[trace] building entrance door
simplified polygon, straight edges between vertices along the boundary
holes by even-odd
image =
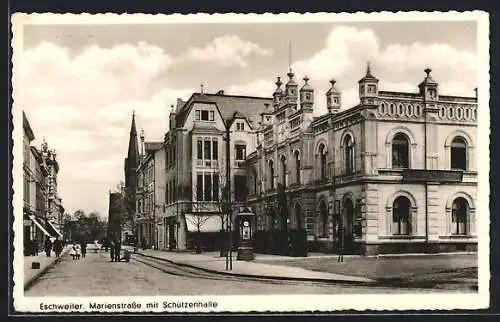
[[[175,233],[175,229],[176,225],[172,223],[171,222],[168,226],[168,245],[169,249],[176,249],[176,244]]]
[[[353,233],[354,211],[354,207],[353,203],[351,199],[347,198],[344,202],[343,207],[343,236],[344,254],[350,254],[354,252],[354,237]]]

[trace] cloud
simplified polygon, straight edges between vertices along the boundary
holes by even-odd
[[[440,84],[439,85],[439,93],[443,95],[447,95],[468,96],[475,96],[474,88],[470,88],[464,83],[460,81],[453,80]]]
[[[439,43],[425,44],[420,42],[416,42],[409,45],[395,44],[390,44],[376,56],[377,62],[387,68],[400,72],[410,70],[422,70],[422,68],[435,66],[440,68],[476,70],[477,66],[476,54],[470,52],[459,50],[446,43]]]
[[[227,94],[240,95],[245,95],[267,97],[271,97],[275,87],[274,83],[268,80],[260,79],[261,80],[256,80],[246,84],[234,85],[227,90]]]
[[[247,66],[249,57],[253,55],[264,57],[272,55],[272,51],[268,49],[263,48],[259,45],[243,39],[236,35],[226,35],[214,39],[204,47],[193,47],[188,49],[186,53],[179,58],[180,61],[197,62],[212,62],[224,66],[232,66],[234,65],[242,67]]]
[[[325,46],[312,56],[306,59],[297,61],[292,64],[293,70],[299,75],[307,74],[312,79],[317,79],[324,80],[332,78],[338,78],[349,72],[356,66],[358,61],[365,61],[374,56],[378,52],[379,46],[377,38],[374,32],[369,29],[360,29],[353,27],[340,26],[332,29],[325,42]]]
[[[126,155],[132,110],[136,111],[137,127],[145,129],[147,139],[162,139],[167,125],[169,106],[175,103],[177,97],[184,97],[191,89],[164,88],[152,93],[154,81],[172,67],[173,59],[159,47],[142,42],[134,44],[120,44],[107,48],[92,45],[76,51],[47,42],[45,42],[25,51],[22,56],[21,72],[22,82],[23,107],[29,119],[36,136],[34,145],[39,146],[44,136],[50,147],[56,149],[60,166],[59,179],[59,192],[64,201],[65,207],[71,212],[79,208],[84,209],[90,206],[102,213],[106,213],[107,190],[123,179],[123,160]],[[75,191],[74,184],[78,185],[78,190],[89,195],[83,196]]]

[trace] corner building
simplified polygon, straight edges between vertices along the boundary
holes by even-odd
[[[307,251],[338,252],[341,247],[346,254],[367,254],[410,252],[428,252],[477,250],[476,222],[477,184],[476,146],[477,142],[477,92],[475,97],[445,95],[439,92],[439,84],[432,78],[430,69],[425,70],[426,75],[415,93],[394,92],[379,89],[379,81],[368,67],[365,76],[359,80],[359,105],[342,110],[342,93],[336,88],[334,79],[326,95],[328,113],[319,117],[312,117],[314,91],[306,76],[300,91],[291,70],[288,74],[289,79],[284,89],[278,77],[273,105],[262,113],[256,151],[248,156],[249,192],[248,203],[258,215],[256,247],[262,251],[278,253],[290,253],[290,249],[301,243],[291,243],[281,248],[275,246],[278,236],[293,237],[294,232],[307,243]]]
[[[233,218],[239,208],[246,205],[248,181],[245,161],[248,154],[255,151],[257,140],[257,130],[260,119],[259,113],[265,109],[265,104],[272,104],[272,98],[226,95],[222,90],[215,93],[193,93],[187,101],[178,100],[176,108],[172,107],[169,117],[169,129],[164,138],[165,150],[165,205],[165,211],[159,231],[160,248],[177,249],[181,250],[194,248],[197,242],[203,250],[216,250],[222,245],[221,230],[225,229],[227,222],[225,207],[226,197],[226,184],[228,176],[230,181],[230,194]],[[229,132],[229,157],[227,153],[227,132]],[[227,174],[226,162],[230,162],[230,173]]]

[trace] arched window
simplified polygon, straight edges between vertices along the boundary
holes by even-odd
[[[344,140],[343,144],[344,144],[346,174],[352,174],[354,170],[354,164],[353,141],[351,136],[347,135]]]
[[[318,234],[321,236],[328,236],[328,209],[326,204],[325,201],[321,201],[319,210],[318,227]]]
[[[399,133],[394,136],[392,143],[392,168],[409,168],[409,141],[407,137],[403,133]]]
[[[410,216],[411,204],[407,197],[402,196],[398,196],[393,203],[393,207],[392,211],[393,211],[392,221],[393,227],[392,231],[394,235],[410,235]]]
[[[458,197],[453,201],[452,208],[452,234],[459,235],[467,235],[467,222],[469,206],[467,201],[463,197]]]
[[[269,189],[271,190],[275,188],[274,185],[274,165],[272,160],[270,160],[269,163]]]
[[[295,178],[296,183],[300,183],[300,165],[301,167],[299,151],[295,151],[294,153],[295,163]]]
[[[452,142],[451,145],[450,157],[451,163],[451,169],[457,169],[466,170],[466,165],[467,155],[466,151],[467,151],[466,141],[461,137],[455,137]]]
[[[282,182],[283,186],[286,186],[286,170],[287,172],[286,164],[286,160],[285,156],[282,156],[280,160],[281,162],[281,184]]]
[[[326,148],[324,144],[322,143],[319,147],[320,166],[320,179],[326,179],[327,177],[326,168]]]

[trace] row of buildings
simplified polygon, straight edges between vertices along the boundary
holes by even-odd
[[[359,103],[354,106],[343,106],[341,93],[333,80],[325,96],[328,112],[316,117],[313,87],[306,76],[299,85],[292,70],[287,73],[286,85],[278,77],[275,90],[270,97],[232,96],[220,91],[216,93],[193,93],[187,101],[177,100],[177,106],[171,108],[168,127],[163,142],[147,142],[142,133],[138,141],[134,115],[132,121],[128,154],[125,163],[125,190],[127,209],[134,221],[134,230],[129,232],[149,247],[160,249],[191,249],[195,240],[207,249],[219,248],[221,242],[220,231],[225,228],[226,185],[230,187],[232,218],[243,208],[256,214],[255,247],[262,252],[306,255],[308,251],[342,252],[357,254],[475,250],[477,246],[476,224],[477,186],[476,146],[477,142],[477,95],[451,96],[440,92],[438,83],[432,78],[430,69],[426,69],[424,78],[412,93],[390,91],[379,88],[379,82],[368,66],[365,75],[358,81]]]
[[[44,139],[40,149],[32,145],[35,136],[27,117],[23,110],[23,223],[24,229],[23,233],[24,247],[25,254],[29,253],[32,249],[34,241],[40,249],[46,238],[62,237],[62,225],[64,210],[61,199],[58,194],[57,183],[57,177],[59,170],[56,151],[48,148],[48,145]]]

